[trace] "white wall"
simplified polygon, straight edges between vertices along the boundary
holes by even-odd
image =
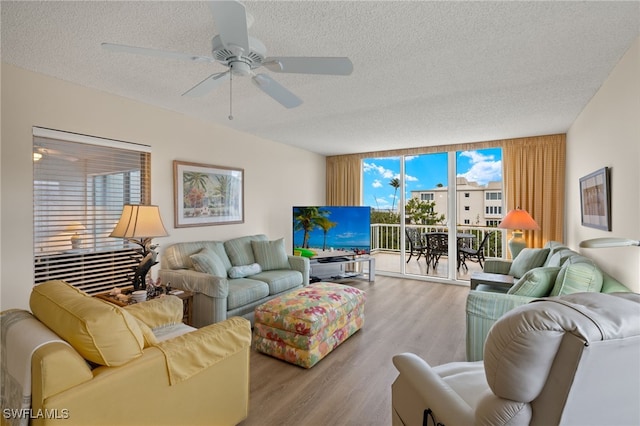
[[[567,216],[565,220],[566,243],[576,249],[582,240],[601,237],[624,237],[640,240],[640,38],[638,38],[617,65],[596,94],[577,118],[567,134],[567,187],[566,196]],[[605,166],[611,168],[612,232],[582,226],[580,216],[579,178]],[[635,247],[600,249],[580,249],[583,254],[593,257],[601,267],[636,292],[640,292],[640,248]]]
[[[265,233],[271,238],[285,237],[287,246],[291,245],[292,232],[291,209],[292,205],[325,204],[325,157],[320,155],[239,132],[229,128],[192,119],[176,113],[34,73],[3,63],[1,70],[2,103],[1,152],[1,218],[0,237],[1,275],[0,309],[27,308],[30,291],[33,284],[32,219],[32,126],[37,126],[150,145],[152,149],[152,204],[158,204],[170,237],[155,239],[161,249],[174,242],[208,239],[222,240],[246,234]],[[178,160],[242,168],[245,172],[245,220],[243,224],[174,229],[173,180],[173,160]],[[306,176],[303,180],[294,177]]]

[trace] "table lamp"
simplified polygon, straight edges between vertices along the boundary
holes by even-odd
[[[640,246],[640,241],[631,239],[621,238],[606,237],[604,238],[599,238],[591,239],[580,242],[579,246],[582,248],[607,248],[612,247],[635,246]]]
[[[509,249],[513,259],[515,259],[522,249],[526,248],[526,242],[523,236],[523,230],[536,230],[540,229],[538,225],[528,212],[517,207],[516,209],[512,210],[506,215],[498,226],[498,228],[514,230],[512,232],[512,237],[508,242]]]
[[[154,250],[156,246],[152,246],[151,242],[153,237],[163,237],[168,235],[161,219],[158,206],[152,205],[124,205],[122,213],[120,218],[114,229],[109,236],[119,238],[125,239],[140,246],[140,251],[143,257],[139,265],[135,270],[135,274],[133,280],[133,285],[135,290],[145,289],[145,277],[152,266],[158,263],[156,259],[157,254]]]
[[[65,227],[64,231],[68,233],[72,233],[70,240],[73,251],[81,248],[82,237],[79,234],[79,232],[83,232],[87,229],[79,222],[75,221]]]

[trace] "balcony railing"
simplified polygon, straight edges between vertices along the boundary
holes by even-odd
[[[470,243],[472,248],[477,249],[484,237],[486,233],[494,232],[487,241],[484,252],[486,257],[492,257],[503,258],[505,254],[503,248],[504,234],[505,230],[493,227],[486,227],[462,226],[457,226],[457,232],[469,233],[475,236]],[[401,252],[400,241],[401,228],[400,224],[371,224],[371,252],[396,252]],[[448,232],[448,227],[435,225],[406,225],[404,227],[418,229],[420,233],[435,232]]]

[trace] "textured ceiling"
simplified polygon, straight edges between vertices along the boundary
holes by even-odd
[[[248,32],[266,44],[269,56],[348,56],[354,64],[354,73],[346,77],[314,75],[270,74],[273,78],[305,101],[299,108],[285,109],[255,87],[247,77],[233,79],[233,121],[229,121],[229,88],[226,84],[203,98],[188,98],[180,95],[213,72],[225,71],[222,65],[198,63],[104,51],[99,43],[107,42],[211,56],[211,38],[218,33],[205,2],[1,1],[1,55],[4,62],[75,83],[130,98],[325,155],[486,140],[565,132],[640,32],[640,2],[431,2],[311,1],[301,2],[255,1],[243,2],[255,21]]]

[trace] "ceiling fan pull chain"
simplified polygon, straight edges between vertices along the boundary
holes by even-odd
[[[232,109],[232,86],[233,76],[233,72],[230,72],[230,114],[228,118],[229,120],[233,120]]]

